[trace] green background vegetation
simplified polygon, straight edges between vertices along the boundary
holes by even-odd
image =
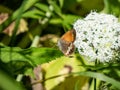
[[[57,47],[57,42],[60,36],[67,31],[71,29],[74,22],[78,19],[83,18],[92,11],[95,11],[99,13],[103,13],[112,14],[119,18],[120,16],[120,0],[1,0],[0,3],[0,90],[58,90],[94,90],[93,78],[97,78],[96,85],[98,90],[120,90],[120,62],[118,61],[114,63],[109,63],[94,65],[94,63],[87,62],[85,57],[81,56],[75,52],[72,57],[65,57]]]

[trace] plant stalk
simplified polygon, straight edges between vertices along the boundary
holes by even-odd
[[[97,79],[95,77],[94,79],[94,90],[96,90],[97,86],[96,88],[96,83]],[[95,61],[95,68],[97,64],[97,58]],[[97,72],[96,69],[95,72]]]

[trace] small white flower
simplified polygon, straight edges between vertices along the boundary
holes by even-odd
[[[95,12],[92,12],[82,20],[78,20],[74,23],[73,28],[75,29],[76,33],[76,39],[74,43],[80,54],[83,55],[87,56],[92,60],[90,61],[95,61],[96,59],[100,61],[101,62],[108,62],[114,58],[115,59],[117,57],[118,53],[118,48],[120,51],[120,24],[115,16],[106,14],[99,14]]]

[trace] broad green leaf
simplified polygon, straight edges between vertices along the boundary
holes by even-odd
[[[61,51],[59,50],[58,50],[51,48],[30,48],[31,52],[31,54],[29,54],[31,59],[34,60],[35,63],[37,64],[41,64],[49,62],[57,58],[58,57],[62,56],[63,55]],[[29,52],[29,49],[28,50]]]
[[[71,57],[67,57],[63,56],[64,57],[58,58],[49,63],[43,64],[42,65],[43,70],[44,68],[45,74],[45,79],[49,78],[53,76],[70,73],[71,72],[83,71],[86,69],[83,67],[77,66],[82,63],[74,57],[76,56]],[[79,85],[81,90],[82,90],[82,87],[84,87],[85,83],[88,83],[88,78],[83,76],[84,77],[79,76],[75,76],[73,75],[69,76],[70,75],[68,74],[68,76],[61,76],[55,78],[55,77],[49,80],[46,80],[45,82],[45,86],[47,90],[74,90],[75,86],[75,85],[77,82],[78,81],[79,81]],[[86,88],[88,88],[87,85]]]
[[[50,48],[32,48],[34,47],[26,49],[22,49],[17,47],[3,47],[5,48],[0,48],[0,53],[1,51],[0,55],[0,59],[3,61],[1,62],[8,63],[11,61],[24,61],[32,65],[35,65],[45,63],[50,61],[56,58],[61,56],[63,54],[58,50],[57,50]]]
[[[16,82],[13,78],[9,77],[11,76],[1,70],[0,71],[0,90],[25,90],[25,88],[23,88],[23,87],[20,83]]]
[[[15,74],[24,73],[29,69],[30,69],[36,66],[37,65],[49,62],[53,60],[58,57],[62,56],[63,54],[62,55],[61,51],[55,49],[49,48],[32,48],[34,47],[27,49],[23,49],[16,47],[7,47],[1,46],[0,51],[0,58],[1,62],[5,63],[6,64],[6,68],[7,66],[10,70],[11,67],[11,72],[14,72]]]
[[[31,59],[26,55],[28,54],[24,54],[22,49],[21,49],[17,47],[13,48],[14,47],[6,47],[4,48],[0,48],[0,53],[1,51],[0,57],[1,61],[5,63],[9,63],[11,61],[25,61],[31,64],[32,64]]]

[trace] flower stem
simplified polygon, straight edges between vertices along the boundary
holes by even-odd
[[[96,78],[94,78],[94,90],[96,90]]]
[[[96,90],[96,83],[97,79],[95,77],[94,79],[94,90]],[[95,68],[97,64],[97,58],[95,61]],[[96,69],[95,72],[97,72]]]

